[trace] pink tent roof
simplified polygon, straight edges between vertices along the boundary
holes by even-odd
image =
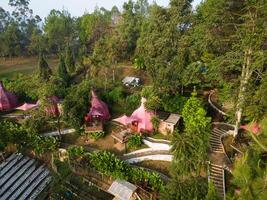
[[[141,106],[132,113],[131,118],[138,119],[138,131],[153,131],[153,126],[151,120],[153,116],[155,116],[154,112],[148,111],[146,110],[145,105],[146,99],[142,97],[141,102]]]
[[[133,121],[137,121],[138,120],[131,117],[129,117],[125,115],[122,116],[113,120],[114,121],[115,121],[126,126],[129,124],[131,124]]]
[[[104,120],[108,120],[110,117],[108,106],[103,101],[99,99],[97,95],[96,95],[94,91],[92,91],[91,107],[89,113],[86,115],[90,117],[95,116],[102,116],[100,117]]]
[[[17,106],[18,102],[17,98],[14,93],[6,91],[1,81],[0,82],[0,111],[9,110],[15,108]]]
[[[149,132],[153,131],[153,125],[151,121],[152,117],[156,115],[153,112],[147,111],[144,104],[145,104],[146,100],[145,98],[142,98],[140,107],[134,111],[130,117],[128,117],[125,115],[123,115],[123,116],[113,120],[114,121],[118,122],[124,125],[127,125],[133,122],[133,121],[137,121],[138,123],[138,132],[145,131],[149,131]]]
[[[36,104],[25,103],[21,106],[16,108],[17,110],[21,110],[25,111],[38,107],[38,105]]]
[[[259,134],[261,130],[260,125],[255,122],[253,122],[250,124],[242,125],[239,127],[247,131],[251,131],[252,133],[257,135],[258,134]]]

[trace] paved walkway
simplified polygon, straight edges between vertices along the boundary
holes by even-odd
[[[56,136],[68,134],[76,132],[75,131],[75,129],[63,129],[60,134],[59,131],[54,131],[41,134],[44,136]]]

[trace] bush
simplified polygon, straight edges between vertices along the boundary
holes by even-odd
[[[123,161],[119,159],[112,153],[105,151],[100,151],[98,152],[94,152],[89,155],[90,159],[90,164],[98,171],[108,176],[110,176],[116,179],[123,179],[138,184],[146,182],[148,186],[155,190],[159,191],[164,189],[164,185],[162,180],[159,174],[154,172],[149,172],[143,169],[137,168],[133,168],[129,165]]]
[[[67,150],[69,154],[69,156],[71,159],[75,159],[84,155],[85,151],[84,153],[84,148],[81,146],[73,146],[75,147],[71,147]]]
[[[126,97],[125,102],[125,112],[126,114],[130,114],[139,106],[141,97],[139,93],[135,93],[131,95]]]
[[[93,132],[89,134],[90,138],[95,139],[93,140],[98,140],[99,138],[104,137],[105,134],[104,131],[99,131],[97,132]]]
[[[128,146],[131,148],[137,148],[141,146],[142,144],[142,136],[136,134],[132,136],[128,141]]]
[[[159,128],[160,122],[159,118],[157,116],[153,116],[151,120],[151,122],[153,126],[155,132],[157,132]]]
[[[117,103],[124,99],[124,96],[123,87],[119,86],[120,87],[116,87],[106,94],[105,98],[106,98],[108,104],[112,104]]]

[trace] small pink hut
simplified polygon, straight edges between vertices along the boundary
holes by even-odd
[[[110,116],[108,107],[105,102],[104,102],[98,98],[98,97],[93,90],[92,92],[91,107],[89,113],[86,115],[85,120],[88,121],[95,119],[99,119],[103,121],[109,120]]]
[[[119,123],[129,127],[134,131],[142,133],[147,132],[152,132],[153,130],[153,125],[151,121],[151,120],[155,115],[155,113],[147,110],[144,105],[146,101],[146,99],[142,97],[140,107],[134,111],[130,117],[123,115],[123,116],[113,120],[114,121],[119,122]]]
[[[103,131],[103,122],[108,120],[110,119],[110,115],[109,110],[107,104],[98,98],[98,97],[93,90],[92,92],[91,107],[89,112],[85,117],[85,132],[89,133],[94,132],[99,132]]]
[[[14,93],[6,91],[3,85],[2,81],[0,81],[0,111],[5,111],[10,110],[14,108],[18,105],[18,101],[16,95]]]

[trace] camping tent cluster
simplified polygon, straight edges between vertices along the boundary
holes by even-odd
[[[102,121],[105,121],[109,119],[110,117],[108,106],[107,107],[106,103],[99,99],[95,92],[93,90],[92,92],[91,107],[89,113],[85,116],[85,120],[88,121],[90,121],[94,119],[98,119]]]
[[[19,106],[18,105],[18,100],[15,94],[6,90],[4,87],[3,83],[0,80],[0,111],[6,111],[14,109],[25,111],[30,110],[36,108],[38,108],[42,103],[39,99],[36,104],[28,103],[24,103],[23,105]],[[46,114],[47,113],[51,115],[57,116],[60,114],[60,110],[58,106],[59,102],[60,102],[58,97],[54,96],[46,98],[45,107]]]
[[[5,89],[2,82],[0,80],[0,111],[5,111],[10,110],[16,107],[18,103],[17,97],[16,97],[14,93],[7,91]]]
[[[142,97],[140,107],[135,110],[130,117],[124,115],[118,118],[113,120],[114,121],[115,121],[126,126],[130,125],[132,127],[136,127],[136,131],[139,132],[152,132],[153,130],[153,125],[151,121],[151,120],[155,115],[155,113],[147,110],[145,107],[145,105],[146,99]]]

